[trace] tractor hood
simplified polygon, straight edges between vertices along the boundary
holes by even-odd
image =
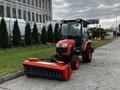
[[[64,39],[66,40],[62,40],[57,43],[57,46],[60,47],[65,47],[69,46],[74,47],[75,45],[75,43],[74,39]]]

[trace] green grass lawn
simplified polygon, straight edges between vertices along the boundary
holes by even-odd
[[[36,46],[32,46],[23,48],[24,47],[16,48],[7,49],[5,50],[1,49],[0,52],[0,76],[5,75],[9,73],[10,73],[20,70],[22,67],[22,61],[26,59],[31,57],[42,58],[48,58],[54,54],[55,52],[55,45],[34,45]]]
[[[114,39],[110,38],[107,38],[103,40],[93,40],[92,42],[95,47],[106,44],[112,41]]]
[[[31,57],[40,58],[48,58],[55,54],[55,45],[33,45],[35,46],[23,47],[15,48],[5,49],[7,50],[3,49],[0,49],[0,76],[1,76],[17,71],[21,69],[22,69],[22,61],[26,59]],[[93,40],[93,44],[96,46],[98,45],[102,45],[111,41],[113,39],[105,39],[107,40],[103,40],[97,41],[99,40]]]

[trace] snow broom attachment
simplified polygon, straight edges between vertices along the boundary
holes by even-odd
[[[64,64],[63,62],[59,61],[55,63],[47,62],[42,61],[36,58],[31,58],[27,60],[26,59],[23,63],[24,67],[24,72],[27,77],[33,77],[44,78],[48,79],[61,80],[65,81],[70,79],[71,73],[71,69],[70,65]]]

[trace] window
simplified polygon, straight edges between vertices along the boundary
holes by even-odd
[[[30,0],[27,0],[27,4],[30,5]]]
[[[45,23],[45,15],[43,15],[43,23]]]
[[[31,3],[34,7],[34,0],[31,0]]]
[[[39,6],[41,9],[41,0],[39,0]]]
[[[21,16],[21,9],[18,9],[18,19],[19,19],[23,18]]]
[[[62,34],[62,35],[69,36],[81,36],[81,24],[77,23],[66,23],[62,24],[62,31],[63,29]]]
[[[49,16],[49,20],[51,20],[51,16]]]
[[[46,0],[44,0],[44,9],[46,9]]]
[[[49,6],[49,10],[51,10],[51,0],[48,0]]]
[[[21,0],[18,0],[18,2],[21,2]]]
[[[7,12],[7,17],[10,18],[11,17],[10,8],[10,7],[5,8],[8,10],[6,10]]]
[[[32,12],[32,21],[35,21],[34,14],[34,12]]]
[[[46,1],[42,0],[43,10],[45,6],[44,7],[44,2]]]
[[[23,0],[23,3],[26,3],[26,0]]]
[[[48,21],[48,16],[46,14],[46,21]]]
[[[26,10],[23,10],[23,19],[26,20]]]
[[[40,23],[42,23],[42,18],[40,13],[39,18]]]
[[[48,9],[47,3],[49,2],[47,0],[46,2],[46,9]]]
[[[36,0],[36,7],[38,7],[38,0]]]
[[[29,10],[28,13],[28,21],[31,21],[31,14]]]
[[[0,17],[4,17],[4,6],[1,6],[0,4]]]
[[[13,8],[13,18],[16,18],[16,8]]]
[[[84,37],[88,37],[88,32],[87,28],[83,28],[83,33]]]
[[[36,22],[38,22],[38,13],[36,13]]]

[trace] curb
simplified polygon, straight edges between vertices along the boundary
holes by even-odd
[[[24,74],[23,70],[21,70],[14,73],[10,74],[9,74],[5,76],[0,77],[0,84],[5,82],[16,78],[24,75]]]
[[[15,73],[9,74],[5,76],[0,77],[0,84],[5,82],[8,81],[9,81],[16,78],[24,75],[24,71],[22,70],[16,72]],[[99,47],[103,46],[112,42],[116,40],[117,39],[115,39],[111,41],[102,45],[99,45],[95,47],[95,49]]]

